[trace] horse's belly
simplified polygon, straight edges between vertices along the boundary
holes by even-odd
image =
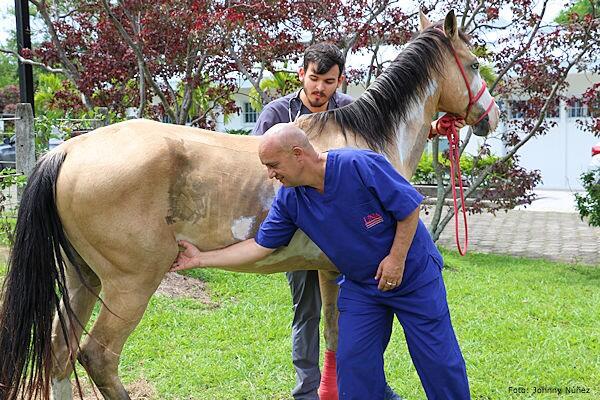
[[[240,272],[259,273],[266,273],[285,272],[297,270],[317,270],[338,271],[335,267],[325,255],[303,232],[298,230],[294,235],[288,246],[280,248],[267,257],[255,263],[233,267],[223,267],[223,269]]]

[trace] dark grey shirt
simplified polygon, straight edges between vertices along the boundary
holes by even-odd
[[[295,92],[274,100],[267,104],[263,109],[255,125],[251,135],[261,135],[271,127],[276,124],[281,123],[293,122],[298,116],[312,113],[302,102],[298,96],[299,92]],[[354,99],[349,95],[336,91],[328,103],[328,110],[336,109],[351,103]]]

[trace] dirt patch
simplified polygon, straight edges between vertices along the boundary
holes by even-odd
[[[132,400],[155,400],[159,399],[156,389],[151,383],[144,379],[141,379],[128,385],[124,385],[131,399]],[[88,378],[83,376],[80,381],[82,387],[83,399],[79,396],[80,395],[73,381],[73,400],[101,400],[103,398],[98,389],[92,386]]]
[[[161,295],[173,298],[190,298],[195,299],[207,305],[216,306],[216,304],[211,301],[206,284],[206,283],[198,279],[174,273],[167,273],[160,285],[155,294]]]

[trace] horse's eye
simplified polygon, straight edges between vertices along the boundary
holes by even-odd
[[[471,68],[475,71],[479,70],[480,64],[477,62],[476,62],[472,64],[471,67]]]

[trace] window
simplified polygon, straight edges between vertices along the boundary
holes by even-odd
[[[568,106],[567,111],[567,116],[570,118],[584,117],[588,117],[589,116],[588,109],[587,105],[583,105],[581,101],[574,101]]]
[[[244,105],[243,109],[243,113],[244,123],[256,123],[258,115],[257,111],[255,110],[249,102],[245,102]]]
[[[504,107],[510,109],[509,118],[513,119],[530,118],[537,118],[544,104],[544,101],[524,100],[513,100],[508,102]],[[546,117],[551,118],[558,118],[560,115],[560,107],[559,102],[555,100],[550,103],[546,113]]]

